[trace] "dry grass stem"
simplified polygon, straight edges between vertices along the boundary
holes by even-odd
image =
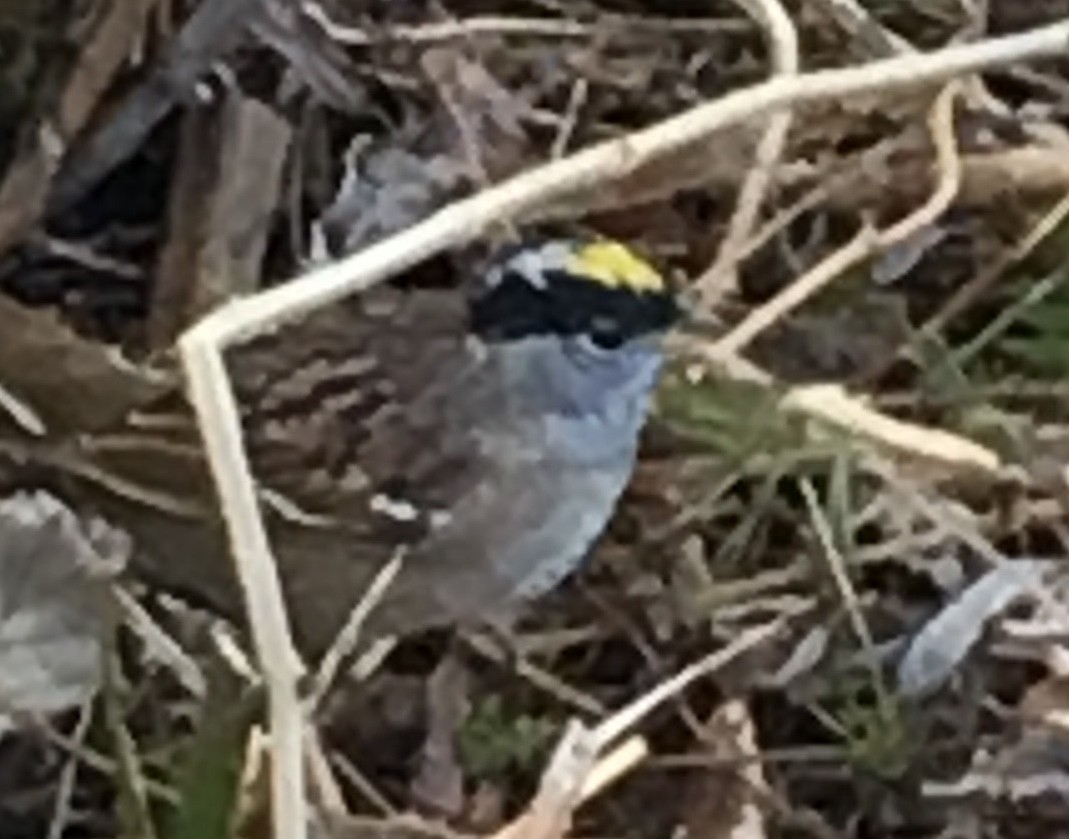
[[[631,736],[597,762],[588,775],[580,792],[581,799],[585,801],[599,794],[614,782],[646,759],[650,752],[648,742],[642,736]]]
[[[72,812],[72,801],[78,769],[78,758],[70,756],[60,775],[58,787],[55,793],[54,811],[45,839],[59,839],[68,834]],[[73,741],[80,744],[84,742],[93,718],[93,702],[86,701],[79,710],[79,717],[71,736]]]
[[[716,352],[725,355],[735,355],[745,348],[752,340],[772,326],[851,268],[871,257],[878,248],[880,237],[876,230],[866,225],[845,245],[839,248],[769,300],[755,309],[726,335],[716,342]]]
[[[44,422],[36,412],[26,403],[4,386],[0,384],[0,408],[23,430],[35,437],[42,437],[46,435],[48,430]]]
[[[310,713],[314,713],[335,681],[342,665],[350,659],[360,640],[360,633],[369,615],[380,602],[400,571],[404,560],[403,552],[398,552],[376,575],[350,614],[346,622],[325,654],[316,672],[314,684],[308,699]]]
[[[769,639],[784,627],[784,621],[777,619],[743,632],[725,647],[710,654],[705,658],[689,666],[618,711],[613,716],[599,724],[592,733],[601,750],[615,741],[666,700],[680,693],[697,680],[721,668],[747,651]]]
[[[344,755],[334,751],[330,757],[332,767],[369,804],[375,809],[380,816],[391,819],[399,817],[399,813],[380,791]]]
[[[718,33],[745,32],[749,26],[745,21],[732,19],[697,19],[684,21],[644,16],[604,15],[596,25],[564,18],[479,16],[416,26],[394,26],[372,31],[341,24],[331,19],[321,5],[311,0],[306,0],[300,5],[305,14],[319,25],[327,35],[339,43],[349,46],[367,46],[392,41],[426,44],[482,36],[518,36],[556,38],[589,38],[598,34],[607,26],[618,25],[657,31],[676,31]]]
[[[803,479],[800,483],[800,488],[805,499],[817,538],[841,599],[846,608],[853,630],[869,661],[877,661],[874,654],[875,646],[872,634],[865,619],[859,598],[849,577],[844,557],[835,542],[830,525],[820,505],[815,488],[809,479]]]
[[[314,726],[309,726],[306,738],[306,757],[311,787],[314,792],[314,797],[318,808],[334,814],[349,814],[342,790],[337,780],[318,733]]]
[[[893,418],[867,405],[860,399],[850,396],[840,384],[819,384],[793,387],[786,392],[779,402],[782,407],[811,417],[894,450],[957,468],[973,468],[993,474],[1001,467],[1001,458],[992,450],[956,434]],[[735,379],[770,387],[776,381],[768,372],[742,358],[720,352],[715,344],[685,339],[672,341],[678,352],[699,358]]]
[[[961,88],[960,82],[955,81],[945,86],[936,98],[928,118],[929,131],[935,148],[938,177],[936,188],[926,203],[912,214],[881,233],[880,246],[885,249],[905,241],[919,231],[936,223],[951,206],[960,189],[962,180],[962,165],[954,129],[954,105]]]
[[[518,659],[513,660],[485,635],[477,632],[465,632],[462,636],[466,644],[480,656],[501,666],[512,667],[517,676],[525,680],[533,687],[576,711],[597,717],[607,713],[606,708],[594,697],[568,684],[554,674],[532,663],[520,651]]]
[[[272,751],[271,770],[271,794],[274,835],[280,839],[303,839],[307,834],[308,821],[303,753],[304,715],[296,687],[304,668],[295,649],[281,587],[251,481],[251,471],[243,444],[236,400],[229,385],[220,349],[206,333],[192,330],[181,339],[180,346],[190,399],[197,412],[197,417],[230,536],[232,552],[243,591],[256,650],[267,690]]]
[[[195,698],[204,699],[208,694],[207,680],[200,665],[167,633],[136,599],[120,586],[113,586],[113,594],[122,612],[127,626],[141,639],[149,659],[161,662],[168,668],[182,686]]]
[[[1002,462],[997,452],[959,435],[890,417],[851,397],[840,385],[814,385],[793,388],[780,400],[783,407],[827,422],[832,425],[875,441],[895,451],[957,468],[972,468],[992,475],[1000,469]]]
[[[987,269],[983,270],[951,296],[935,315],[920,328],[921,334],[932,335],[942,331],[952,319],[965,310],[998,280],[1012,266],[1018,264],[1032,253],[1036,247],[1061,227],[1069,216],[1069,193],[1065,193],[1025,235]]]
[[[877,20],[856,0],[806,0],[810,5],[823,12],[836,21],[838,25],[875,55],[885,56],[912,53],[916,50],[911,43],[883,25]]]
[[[527,810],[519,817],[494,835],[494,839],[552,839],[564,835],[570,823],[572,812],[587,796],[601,789],[641,761],[647,753],[647,746],[641,738],[633,737],[614,749],[613,744],[655,708],[699,679],[721,668],[745,652],[770,638],[784,626],[783,620],[776,620],[743,632],[727,646],[682,670],[595,727],[590,729],[574,719],[565,731],[543,776],[538,794]],[[599,757],[608,749],[613,749],[605,758]]]
[[[875,254],[907,239],[915,233],[933,224],[951,205],[961,183],[961,165],[953,129],[953,106],[958,84],[952,82],[943,89],[932,107],[929,122],[936,153],[939,176],[935,189],[927,202],[908,216],[884,231],[876,231],[866,226],[846,245],[831,254],[764,304],[758,307],[717,343],[717,350],[724,354],[737,354],[759,334],[770,327],[847,271]]]
[[[755,151],[754,163],[740,188],[735,208],[713,264],[696,282],[703,309],[709,312],[717,301],[736,286],[738,255],[748,240],[758,219],[767,191],[785,147],[793,116],[789,108],[771,115]],[[798,34],[791,19],[777,0],[739,0],[740,5],[761,22],[769,44],[773,73],[778,76],[793,75],[799,71]]]

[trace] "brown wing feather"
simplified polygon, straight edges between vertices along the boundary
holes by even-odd
[[[317,651],[329,644],[374,575],[399,546],[412,548],[403,576],[383,605],[375,630],[404,631],[454,617],[440,600],[450,587],[446,574],[456,576],[457,564],[473,564],[461,578],[466,589],[484,556],[435,557],[425,543],[429,520],[402,522],[375,510],[375,496],[399,496],[421,512],[448,509],[466,497],[477,497],[494,471],[472,430],[490,400],[499,419],[509,408],[494,387],[494,377],[480,377],[477,358],[469,348],[464,300],[453,292],[407,292],[384,288],[351,304],[324,311],[236,349],[227,356],[246,424],[246,440],[258,485],[314,517],[314,524],[279,505],[268,505],[268,523],[297,634],[305,650]],[[112,493],[100,506],[120,521],[149,549],[148,572],[164,585],[190,593],[237,617],[242,611],[226,555],[225,531],[216,514],[203,462],[193,456],[185,469],[168,466],[160,477],[171,492],[196,494],[201,514],[181,515]],[[153,458],[132,448],[122,464],[111,455],[105,467],[145,484],[143,464]],[[453,386],[465,388],[465,400],[456,400]],[[102,450],[95,451],[93,462],[103,464]]]
[[[386,287],[352,305],[323,311],[281,333],[252,342],[233,356],[232,368],[243,407],[248,446],[258,481],[308,512],[345,518],[356,528],[368,515],[370,499],[379,494],[408,496],[461,472],[456,462],[443,471],[441,462],[422,463],[442,429],[444,407],[434,401],[446,398],[439,383],[451,380],[470,359],[465,350],[466,312],[457,294],[422,291],[416,295]]]

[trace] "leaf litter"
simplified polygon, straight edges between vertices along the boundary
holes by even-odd
[[[315,713],[324,759],[310,796],[331,836],[431,833],[439,828],[404,813],[418,807],[451,813],[451,831],[490,836],[526,810],[568,718],[624,705],[674,672],[771,619],[791,628],[686,691],[645,721],[625,779],[552,826],[579,835],[838,836],[979,834],[994,836],[1046,836],[1065,819],[1065,474],[1066,470],[1064,267],[1067,253],[1065,60],[997,67],[959,96],[951,116],[962,181],[950,207],[881,254],[873,254],[770,324],[740,353],[761,372],[673,361],[634,484],[583,574],[531,607],[506,653],[465,645],[471,694],[446,715],[432,689],[442,638],[414,638],[363,681],[340,679]],[[460,198],[558,155],[640,128],[767,77],[767,37],[750,4],[558,3],[411,3],[203,0],[188,3],[95,1],[74,15],[60,3],[0,5],[0,386],[0,478],[0,679],[7,717],[0,747],[0,835],[113,835],[121,828],[253,836],[265,813],[254,676],[236,606],[217,608],[227,571],[202,579],[152,563],[153,546],[172,538],[154,518],[174,497],[145,491],[155,475],[181,487],[188,444],[169,352],[174,336],[207,307],[387,238]],[[725,334],[854,237],[861,224],[884,230],[926,203],[935,183],[937,141],[927,127],[932,91],[890,91],[798,105],[735,267],[737,283],[702,326],[709,341]],[[536,212],[533,229],[595,231],[632,241],[683,282],[712,265],[765,125],[754,119]],[[805,68],[841,66],[1031,29],[1061,19],[1060,3],[862,4],[808,0],[789,8]],[[933,456],[928,429],[981,445],[998,467],[966,468]],[[91,535],[98,512],[136,538],[115,599],[112,561],[124,552]],[[464,277],[482,255],[463,252],[414,272],[406,281]],[[244,710],[233,727],[216,714],[220,686]],[[122,495],[122,506],[95,504],[86,483]],[[144,446],[144,429],[167,428],[167,445]],[[43,788],[56,799],[25,806],[26,790]],[[15,757],[45,756],[36,776]],[[906,429],[925,446],[887,443]],[[439,765],[419,762],[433,745]]]

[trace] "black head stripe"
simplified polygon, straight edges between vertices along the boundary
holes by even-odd
[[[537,287],[519,274],[506,273],[499,284],[485,291],[471,303],[472,331],[486,341],[508,341],[534,335],[558,334],[563,336],[586,334],[608,347],[617,345],[637,336],[666,329],[677,319],[679,312],[673,297],[666,293],[638,291],[621,287],[612,287],[561,271],[546,271],[544,288]]]
[[[545,291],[534,286],[518,273],[506,272],[498,284],[481,292],[471,303],[470,312],[472,332],[487,341],[507,341],[548,331],[545,324],[551,320],[549,297]]]

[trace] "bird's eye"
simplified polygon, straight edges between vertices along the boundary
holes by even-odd
[[[594,331],[590,336],[591,343],[602,350],[614,350],[619,348],[625,341],[618,331],[612,330],[605,331]]]
[[[618,349],[623,343],[623,339],[618,333],[596,332],[581,333],[576,338],[577,344],[585,354],[596,356],[605,355]]]
[[[596,317],[591,325],[589,332],[590,340],[593,345],[603,350],[616,350],[624,343],[624,337],[621,332],[620,325],[616,319],[611,317]]]

